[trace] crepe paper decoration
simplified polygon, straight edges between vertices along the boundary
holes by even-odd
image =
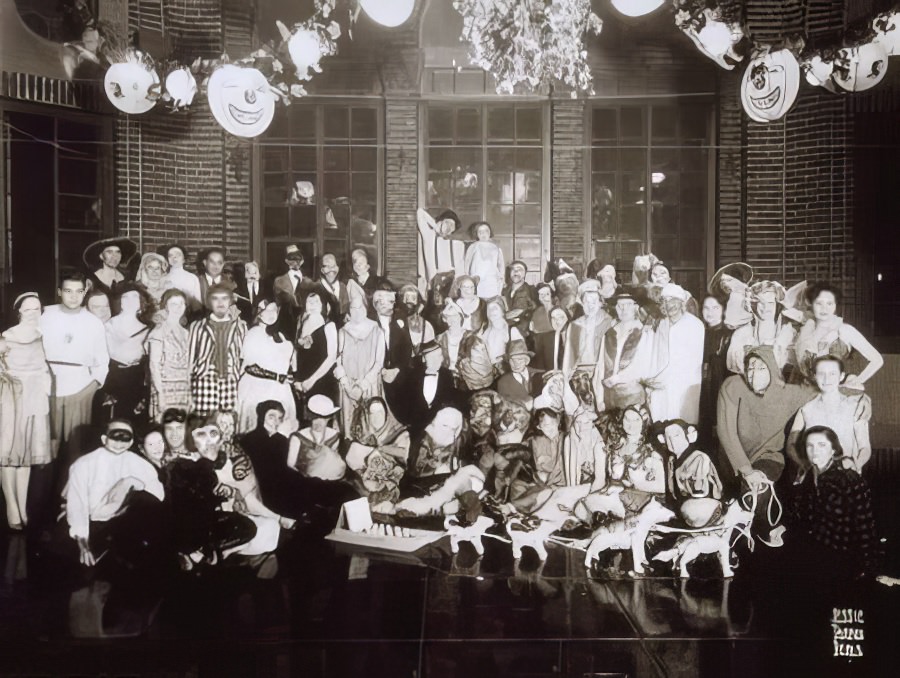
[[[795,101],[799,90],[800,72],[799,63],[793,54],[787,48],[764,53],[752,59],[744,73],[741,88],[741,98],[743,107],[748,116],[754,121],[764,123],[779,119],[785,115]]]
[[[146,113],[154,107],[161,94],[160,78],[156,72],[151,59],[141,51],[128,49],[123,56],[123,60],[112,64],[107,71],[104,78],[104,90],[111,103],[120,111],[130,114],[139,114]]]
[[[166,94],[171,98],[173,110],[178,110],[186,108],[191,105],[198,90],[198,86],[195,77],[187,67],[181,67],[170,72],[167,76],[165,82],[165,86]]]

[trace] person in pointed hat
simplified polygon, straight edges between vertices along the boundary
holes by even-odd
[[[112,294],[116,286],[126,281],[127,277],[124,272],[137,252],[137,244],[125,237],[113,237],[101,239],[90,244],[83,252],[83,261],[87,269],[91,288],[102,290],[108,295]]]

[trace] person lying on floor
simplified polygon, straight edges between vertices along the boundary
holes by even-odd
[[[122,419],[113,419],[107,425],[101,440],[102,446],[75,461],[70,469],[68,482],[63,492],[65,503],[65,515],[71,537],[77,544],[81,564],[92,567],[109,551],[118,562],[133,567],[149,563],[152,555],[157,555],[164,542],[164,513],[162,501],[166,495],[156,470],[147,460],[131,451],[135,436],[131,423]]]

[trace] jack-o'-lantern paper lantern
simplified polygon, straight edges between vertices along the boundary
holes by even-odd
[[[872,21],[872,27],[875,32],[875,36],[872,41],[882,46],[889,56],[900,55],[900,10],[879,15]]]
[[[888,55],[880,44],[872,42],[855,47],[850,47],[839,50],[834,62],[833,82],[840,88],[849,92],[856,92],[868,90],[882,81],[886,75],[888,64]]]
[[[258,69],[241,67],[233,65],[224,65],[213,72],[208,82],[207,93],[210,108],[217,122],[227,131],[236,136],[248,138],[255,137],[264,132],[272,122],[275,109],[275,97],[265,76]]]
[[[156,72],[149,57],[136,50],[127,50],[124,60],[111,64],[104,77],[104,87],[107,97],[116,108],[128,114],[140,114],[145,113],[154,107],[161,94],[160,78]]]
[[[745,111],[752,120],[765,123],[779,119],[785,115],[795,101],[799,90],[800,76],[799,62],[787,48],[762,54],[751,60],[742,78],[741,93],[742,104]]]
[[[716,13],[707,8],[703,11],[705,23],[699,31],[692,25],[683,29],[685,33],[702,53],[717,63],[721,67],[731,71],[744,57],[736,52],[735,47],[744,37],[743,28],[738,24],[729,24],[721,20]]]
[[[182,67],[174,70],[167,75],[165,82],[165,87],[167,94],[172,98],[172,105],[176,110],[190,106],[198,90],[197,82],[194,76],[188,68]]]
[[[832,79],[834,68],[834,62],[830,60],[826,60],[816,54],[804,60],[801,67],[806,80],[810,85],[822,87],[831,92],[835,92],[836,88]]]

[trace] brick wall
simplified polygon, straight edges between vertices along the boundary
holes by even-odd
[[[564,258],[577,272],[584,267],[584,247],[585,229],[589,228],[588,217],[585,213],[583,188],[588,180],[584,173],[585,100],[558,100],[553,102],[551,110],[551,141],[552,145],[551,176],[551,258]]]
[[[115,165],[117,192],[117,230],[140,243],[143,252],[172,240],[184,243],[192,256],[202,247],[222,243],[227,247],[229,261],[249,259],[251,242],[250,143],[229,137],[212,117],[204,96],[197,95],[190,114],[176,114],[155,110],[143,116],[119,116],[116,123],[116,144]],[[162,4],[166,44],[173,54],[187,57],[218,56],[226,48],[236,53],[250,52],[253,25],[248,3],[241,0],[181,0]],[[163,44],[157,30],[160,4],[143,0],[130,4],[129,25],[139,31],[142,44]]]
[[[416,101],[390,99],[386,102],[385,165],[385,239],[384,274],[396,283],[415,282],[417,266],[417,248],[418,240],[415,213],[418,206],[418,168],[419,158],[418,135],[418,105]]]

